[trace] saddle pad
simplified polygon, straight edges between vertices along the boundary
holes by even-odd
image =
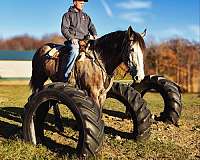
[[[54,57],[55,54],[60,52],[58,51],[64,46],[57,46],[53,48],[49,51],[48,55],[49,53],[49,56]]]

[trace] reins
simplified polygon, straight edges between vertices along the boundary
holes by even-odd
[[[112,86],[113,82],[112,84],[113,80],[113,77],[114,79],[113,75],[109,75],[106,71],[105,67],[103,65],[99,60],[98,56],[96,55],[95,48],[95,43],[97,42],[94,42],[92,48],[92,52],[94,56],[95,59],[94,62],[97,66],[99,66],[102,72],[102,77],[105,77],[103,75],[103,71],[106,75],[106,80],[104,82],[104,86],[106,89],[101,91],[101,94],[104,94],[108,92]],[[105,86],[107,81],[109,81],[109,83],[108,87]]]
[[[125,54],[125,48],[127,48],[127,43],[124,43],[128,41],[127,40],[126,38],[128,37],[125,36],[122,43],[122,49],[120,53],[122,56]],[[128,66],[129,67],[128,71],[125,71],[125,73],[123,77],[124,79],[125,77],[128,73],[130,71],[130,67]],[[126,33],[127,33],[127,32],[126,31]],[[124,57],[123,56],[123,58],[124,58]]]
[[[96,54],[94,46],[95,48],[95,44],[93,44],[92,51],[93,54],[95,59],[94,62],[95,62],[97,66],[99,66],[104,73],[106,73],[106,75],[110,78],[114,77],[112,76],[114,75],[109,75],[106,71],[105,67],[103,65],[99,60],[98,56]],[[94,43],[96,43],[95,41]]]

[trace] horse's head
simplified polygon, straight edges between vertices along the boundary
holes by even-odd
[[[125,37],[123,44],[122,44],[124,48],[123,49],[122,51],[124,52],[124,62],[128,65],[129,69],[129,71],[133,79],[134,80],[138,82],[139,82],[144,79],[144,70],[143,55],[145,48],[145,44],[143,38],[144,37],[146,33],[146,28],[145,30],[142,34],[136,33],[138,32],[133,31],[132,27],[129,27],[127,33],[126,31],[127,35]],[[125,43],[127,44],[124,44]]]

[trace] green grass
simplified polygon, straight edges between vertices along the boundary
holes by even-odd
[[[105,132],[106,132],[103,146],[97,158],[98,159],[114,159],[118,160],[139,159],[178,159],[182,160],[189,159],[200,159],[200,97],[196,94],[183,94],[183,110],[181,118],[179,122],[180,127],[178,127],[160,122],[151,126],[151,131],[152,133],[150,138],[144,142],[135,142],[132,140],[126,138],[123,133],[126,132],[130,132],[132,128],[132,124],[130,120],[123,120],[119,117],[124,113],[125,108],[119,101],[112,99],[108,99],[105,104],[104,108],[106,111],[103,116],[106,125]],[[4,160],[8,160],[12,159],[17,160],[25,159],[29,160],[58,159],[68,159],[68,152],[67,148],[63,149],[53,145],[51,149],[43,145],[35,146],[30,144],[24,143],[22,139],[21,122],[21,115],[23,112],[23,107],[26,102],[28,97],[32,93],[27,86],[21,86],[17,85],[15,86],[10,85],[6,86],[0,86],[0,159]],[[144,96],[153,114],[159,114],[163,109],[163,103],[159,94],[151,93]],[[64,142],[63,138],[52,132],[47,132],[47,135],[61,143]],[[62,113],[65,113],[65,119],[73,119],[69,111],[63,109]],[[66,127],[69,138],[73,133],[77,133],[72,128]],[[73,153],[71,159],[75,159]],[[116,116],[113,115],[114,112]]]

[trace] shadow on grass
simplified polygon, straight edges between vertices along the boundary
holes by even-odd
[[[133,139],[134,137],[133,138],[133,133],[130,133],[117,130],[116,129],[109,126],[105,126],[105,133],[107,134],[111,134],[113,136],[120,136],[122,138],[129,139]],[[117,117],[123,119],[127,118],[127,115],[124,113],[119,111],[115,111],[106,109],[103,109],[103,113],[108,115],[110,116]]]
[[[17,122],[22,124],[22,118],[21,118],[24,111],[24,109],[23,108],[15,107],[0,107],[0,139],[4,140],[9,139],[13,139],[14,141],[16,137],[17,138],[23,140],[23,138],[22,127],[16,124],[12,124]],[[76,149],[71,147],[67,145],[60,144],[53,140],[49,138],[45,137],[45,138],[42,144],[46,146],[49,149],[54,152],[59,156],[66,156],[73,157],[76,153],[77,152]],[[67,121],[67,123],[63,123],[66,127],[70,127],[75,130],[77,130],[74,124],[77,122],[73,119],[63,118],[62,121]],[[72,137],[68,137],[63,134],[58,132],[58,130],[54,127],[46,124],[44,129],[48,129],[50,131],[59,133],[61,136],[65,136],[65,138],[71,138],[73,141]],[[48,114],[47,117],[47,123],[54,123],[54,117],[52,114]],[[4,120],[5,118],[5,122]]]
[[[0,120],[0,137],[6,139],[12,138],[14,136],[18,133],[19,133],[20,127],[16,125],[8,123],[9,122],[5,122]]]
[[[5,139],[13,138],[14,136],[19,135],[19,134],[22,130],[20,126],[16,124],[14,124],[10,121],[18,122],[19,123],[23,122],[21,120],[20,114],[24,111],[23,110],[22,108],[12,107],[0,107],[0,137],[1,137]],[[5,119],[5,121],[2,120]],[[21,138],[20,135],[19,137]]]
[[[127,115],[125,113],[117,111],[109,110],[107,109],[103,109],[103,113],[104,113],[110,116],[117,117],[123,119],[127,118]]]
[[[14,107],[0,107],[0,117],[6,118],[6,119],[15,121],[16,122],[22,123],[21,116],[23,112],[23,109],[22,108]]]
[[[24,109],[23,108],[15,107],[0,107],[0,117],[6,118],[6,119],[15,121],[16,122],[22,123],[22,121],[21,117],[24,111]],[[122,112],[105,109],[103,109],[103,113],[104,113],[110,116],[117,117],[122,119],[126,118],[126,114]],[[65,117],[66,118],[62,118],[62,122],[64,122],[62,125],[65,127],[69,127],[73,129],[73,130],[77,130],[76,124],[76,120]],[[118,135],[128,139],[129,135],[129,133],[127,137],[126,134],[127,136],[126,132],[124,132],[118,131],[111,127],[106,127],[105,129],[105,133],[107,134]],[[1,129],[6,127],[7,126],[6,128],[12,128],[15,130],[20,127],[16,126],[18,125],[10,124],[11,123],[3,124],[7,122],[4,122],[2,120],[2,123],[0,123]],[[55,119],[54,115],[50,114],[48,114],[46,120],[46,122],[53,124],[55,123]],[[47,129],[53,132],[57,132],[58,130],[51,126],[47,125],[44,126],[46,126],[45,129]],[[11,131],[11,133],[15,133],[16,132],[12,132],[12,129],[8,129],[8,131]],[[3,135],[12,135],[7,132]],[[6,136],[7,139],[10,136]]]
[[[129,140],[134,138],[133,133],[131,133],[120,131],[108,126],[105,126],[105,131],[103,131],[107,134],[111,134],[113,136],[121,136],[119,137],[124,138]]]
[[[22,119],[21,118],[24,111],[24,109],[23,108],[15,107],[0,107],[0,137],[4,137],[2,138],[7,139],[14,137],[21,138],[22,140],[22,127],[19,126],[8,121],[13,121],[15,122],[22,123]],[[43,143],[46,147],[60,156],[66,155],[70,157],[70,156],[74,156],[76,153],[76,149],[66,145],[60,144],[53,140],[49,138],[45,137],[44,143]],[[53,126],[48,124],[49,123],[55,125],[55,118],[53,114],[48,114],[46,120],[47,123],[45,123],[44,128],[48,130],[53,132],[57,132],[60,136],[64,136],[65,138],[69,138],[73,140],[75,140],[71,137],[68,137],[62,133],[57,129]],[[123,138],[131,139],[133,138],[132,133],[130,133],[119,131],[111,127],[107,126],[105,128],[105,132],[106,134],[110,134],[114,136],[119,136]],[[70,127],[75,131],[79,130],[76,124],[76,120],[64,117],[65,118],[62,118],[62,122],[63,127]],[[123,119],[125,116],[125,114],[121,112],[104,109],[103,108],[103,112],[106,114]],[[8,119],[4,122],[3,119]]]

